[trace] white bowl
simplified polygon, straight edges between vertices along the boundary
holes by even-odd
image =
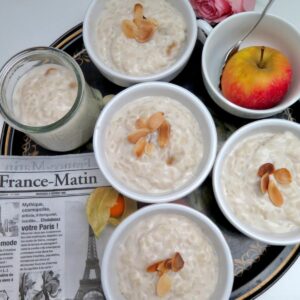
[[[228,49],[245,34],[258,19],[260,13],[254,12],[246,12],[231,16],[220,23],[210,32],[204,44],[202,55],[202,70],[204,83],[207,90],[213,100],[224,110],[232,114],[243,118],[256,119],[267,117],[280,113],[293,104],[300,98],[300,62],[299,58],[300,40],[300,34],[296,28],[285,20],[273,15],[266,15],[257,28],[251,33],[241,45],[241,49],[250,46],[268,46],[279,50],[287,56],[291,64],[293,71],[293,78],[289,90],[281,102],[272,108],[258,110],[241,107],[226,99],[221,92],[219,88],[219,84],[221,69],[225,55]]]
[[[158,204],[148,206],[139,210],[124,220],[115,230],[109,240],[104,252],[101,269],[102,286],[107,300],[124,300],[124,299],[119,290],[117,274],[117,260],[119,245],[123,242],[130,231],[135,225],[146,217],[155,215],[159,213],[168,214],[178,214],[186,217],[195,222],[201,229],[211,242],[217,254],[219,263],[219,271],[220,271],[215,291],[211,298],[211,299],[228,300],[232,289],[234,275],[233,272],[233,262],[230,250],[221,232],[218,228],[209,218],[197,211],[189,207],[177,204]]]
[[[221,178],[222,170],[226,157],[232,152],[236,145],[245,139],[253,135],[266,132],[274,133],[279,132],[290,131],[300,138],[300,125],[290,121],[278,119],[269,119],[267,120],[262,120],[253,122],[242,127],[231,135],[225,143],[219,153],[218,153],[213,172],[213,188],[215,197],[221,210],[225,216],[231,223],[234,226],[240,231],[249,237],[266,243],[272,245],[286,245],[295,244],[300,242],[300,229],[289,233],[276,233],[261,231],[243,222],[238,218],[236,216],[231,209],[224,195],[221,183]]]
[[[112,186],[121,193],[130,198],[144,202],[155,203],[172,201],[181,198],[195,190],[205,179],[208,175],[213,165],[216,153],[217,145],[217,136],[215,124],[209,112],[203,103],[193,94],[187,90],[174,84],[159,82],[152,82],[150,83],[143,83],[127,88],[118,94],[105,106],[98,119],[95,128],[93,139],[93,144],[95,156],[99,167],[103,174]],[[147,96],[165,96],[176,100],[189,109],[199,123],[204,143],[203,157],[194,176],[184,185],[175,190],[166,193],[154,194],[137,192],[128,187],[117,178],[106,159],[104,142],[106,129],[113,115],[125,105],[135,100]]]
[[[141,76],[130,76],[111,68],[104,63],[96,52],[96,31],[98,18],[105,7],[105,5],[108,0],[94,0],[89,7],[84,20],[83,27],[83,38],[85,46],[90,57],[93,62],[99,70],[107,79],[120,86],[127,87],[136,83],[148,81],[155,81],[159,80],[164,81],[170,81],[178,75],[186,65],[195,45],[197,37],[197,27],[195,14],[189,2],[190,1],[174,0],[170,1],[175,8],[182,14],[187,26],[187,37],[184,46],[175,63],[163,70],[153,75]]]

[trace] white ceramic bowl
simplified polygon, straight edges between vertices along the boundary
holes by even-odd
[[[83,27],[83,38],[85,46],[90,57],[93,62],[102,74],[111,81],[116,84],[125,87],[127,87],[136,83],[148,81],[155,81],[159,80],[164,81],[170,81],[180,73],[185,66],[193,50],[197,37],[197,27],[195,14],[189,2],[190,1],[174,0],[170,1],[175,8],[182,14],[187,26],[187,38],[184,46],[175,63],[163,70],[153,75],[141,76],[130,76],[118,71],[112,69],[104,63],[96,52],[96,31],[98,18],[105,7],[105,5],[108,0],[94,0],[89,7],[84,20]]]
[[[223,60],[228,49],[246,33],[259,17],[259,13],[255,12],[246,12],[231,16],[223,21],[210,31],[206,29],[208,36],[204,44],[202,55],[202,70],[204,83],[207,90],[213,100],[222,108],[226,111],[232,114],[243,118],[256,119],[272,116],[281,112],[296,102],[300,97],[300,62],[299,58],[300,40],[300,34],[295,27],[294,27],[285,20],[273,15],[266,15],[254,32],[242,43],[241,48],[252,46],[268,46],[277,49],[283,53],[289,58],[293,71],[293,80],[287,93],[279,104],[272,108],[259,110],[244,108],[233,103],[225,98],[222,94],[219,88],[219,82]]]
[[[265,132],[270,132],[272,133],[290,131],[300,138],[300,125],[294,122],[278,119],[269,119],[267,120],[262,120],[253,122],[242,127],[231,135],[229,139],[227,140],[218,154],[214,167],[213,174],[213,188],[216,200],[221,210],[225,216],[231,223],[234,226],[240,231],[251,238],[264,242],[271,245],[286,245],[295,244],[300,242],[300,229],[289,233],[274,233],[258,230],[243,222],[238,219],[231,209],[223,193],[221,182],[221,175],[226,157],[231,153],[235,146],[247,138],[253,135]]]
[[[172,201],[181,198],[195,190],[205,179],[208,175],[213,165],[216,153],[217,145],[217,135],[214,122],[209,112],[205,106],[194,94],[183,88],[173,84],[161,82],[152,82],[150,83],[143,83],[127,88],[118,94],[105,106],[98,119],[95,128],[93,139],[94,153],[99,167],[105,177],[116,190],[130,198],[144,202],[155,203]],[[118,179],[109,165],[106,159],[104,142],[106,129],[113,115],[125,105],[135,100],[147,96],[165,96],[176,100],[189,109],[199,123],[204,143],[203,157],[194,176],[184,185],[167,193],[155,194],[148,193],[148,194],[137,192],[128,187]]]
[[[109,240],[104,252],[101,269],[102,286],[107,300],[122,300],[126,299],[120,293],[118,282],[117,262],[118,250],[119,245],[123,242],[130,231],[137,223],[142,221],[146,217],[155,215],[159,213],[168,214],[178,214],[186,217],[195,222],[201,229],[211,242],[217,254],[219,262],[219,269],[220,271],[215,291],[211,298],[211,299],[228,300],[232,289],[234,275],[233,272],[233,262],[229,248],[221,232],[218,228],[209,218],[197,211],[189,207],[177,204],[159,204],[148,206],[139,210],[124,220],[115,230]]]

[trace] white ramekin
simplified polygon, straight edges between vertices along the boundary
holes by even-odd
[[[115,230],[109,240],[104,252],[101,269],[101,274],[102,286],[107,300],[122,300],[126,299],[121,294],[119,289],[118,278],[117,261],[119,246],[124,240],[132,228],[146,217],[158,214],[176,214],[184,216],[195,222],[200,228],[212,244],[218,257],[219,271],[218,281],[214,292],[211,299],[225,300],[229,299],[232,288],[234,275],[233,270],[233,262],[230,250],[223,235],[219,229],[208,217],[192,208],[178,204],[157,204],[148,206],[137,211],[123,221]]]
[[[261,231],[241,221],[232,211],[224,195],[222,187],[221,178],[222,171],[226,157],[230,154],[237,145],[245,139],[251,136],[259,133],[270,132],[272,133],[290,131],[300,138],[300,125],[294,122],[278,119],[270,119],[264,120],[256,121],[242,127],[231,135],[229,139],[225,143],[217,156],[213,171],[213,188],[216,200],[221,210],[225,216],[231,223],[234,226],[240,231],[249,237],[271,245],[286,245],[295,244],[300,242],[300,229],[296,231],[288,233],[276,233]]]
[[[185,196],[194,190],[205,180],[212,168],[216,154],[217,144],[217,136],[215,124],[209,112],[205,106],[194,94],[183,88],[173,84],[161,82],[152,82],[150,83],[143,83],[135,85],[124,90],[115,96],[104,108],[97,121],[93,137],[93,144],[96,160],[100,169],[105,177],[112,186],[121,193],[128,197],[139,201],[151,203],[158,203],[172,201]],[[176,100],[189,109],[199,123],[202,135],[204,151],[203,156],[195,175],[184,185],[175,190],[165,193],[158,194],[137,192],[128,187],[118,179],[113,170],[110,166],[106,158],[105,151],[105,133],[108,125],[113,115],[125,105],[137,99],[147,96],[165,96]]]
[[[104,8],[106,3],[109,0],[94,0],[89,7],[84,19],[83,28],[83,38],[86,49],[92,61],[103,75],[112,82],[123,87],[127,87],[136,83],[150,81],[170,81],[178,75],[182,70],[184,68],[190,57],[196,42],[197,36],[197,26],[196,17],[193,9],[188,1],[176,0],[171,1],[172,5],[182,14],[187,26],[187,37],[182,50],[175,63],[163,70],[153,75],[141,76],[131,76],[111,68],[104,63],[96,52],[96,30],[99,17]]]

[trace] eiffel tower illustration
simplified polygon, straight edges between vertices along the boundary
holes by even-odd
[[[97,254],[95,237],[93,232],[90,226],[89,227],[88,248],[85,268],[83,276],[79,283],[80,285],[74,300],[105,300],[105,298],[102,290],[101,281],[100,269],[99,262]]]
[[[1,204],[0,206],[0,235],[1,233],[4,237],[6,235],[2,224],[1,211]]]

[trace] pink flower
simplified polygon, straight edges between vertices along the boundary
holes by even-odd
[[[195,11],[197,16],[211,23],[217,23],[221,21],[227,17],[233,14],[246,11],[253,10],[255,5],[256,0],[190,0],[191,3]]]

